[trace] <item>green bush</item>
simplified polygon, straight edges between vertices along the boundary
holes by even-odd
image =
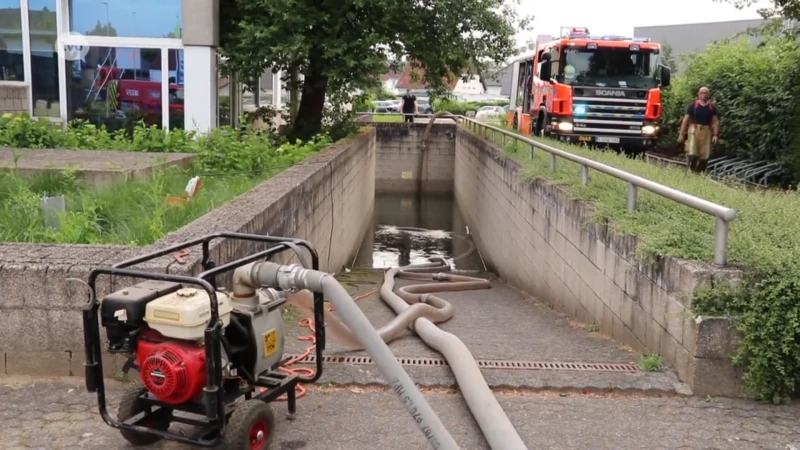
[[[690,55],[687,59],[687,68],[684,74],[675,78],[673,84],[664,94],[664,136],[662,146],[674,146],[681,120],[700,87],[705,86],[710,89],[713,102],[721,113],[721,128],[720,141],[713,156],[741,157],[758,161],[778,162],[788,170],[783,184],[796,185],[800,180],[800,151],[797,147],[800,134],[797,120],[800,116],[800,106],[796,100],[800,94],[800,46],[795,38],[772,33],[765,36],[764,43],[756,47],[741,39],[710,45],[705,53]]]
[[[724,185],[704,176],[699,176],[676,167],[662,167],[606,151],[593,150],[546,140],[549,145],[586,157],[736,210],[739,217],[732,223],[729,238],[729,263],[746,269],[745,276],[738,286],[719,285],[697,292],[692,300],[693,313],[697,315],[726,315],[734,318],[743,342],[731,359],[744,369],[745,383],[750,392],[763,400],[779,403],[800,394],[800,231],[795,222],[800,213],[800,191],[756,191]],[[607,221],[611,230],[624,235],[635,235],[641,239],[635,256],[644,263],[666,256],[701,262],[713,261],[715,234],[715,218],[646,191],[640,190],[637,212],[627,212],[627,184],[612,177],[593,171],[588,185],[582,186],[579,165],[558,158],[556,173],[551,171],[549,156],[543,151],[536,152],[533,160],[528,159],[528,145],[511,144],[505,149],[509,156],[520,162],[528,179],[541,178],[561,184],[577,199],[592,202],[596,212],[595,220]]]
[[[130,137],[124,132],[111,132],[83,123],[73,123],[66,130],[47,121],[36,121],[20,116],[4,116],[0,121],[0,146],[21,148],[58,148],[69,149],[186,152],[197,153],[193,166],[187,170],[173,168],[160,171],[150,180],[143,182],[131,182],[100,192],[86,188],[72,172],[23,179],[13,170],[0,173],[0,242],[38,242],[147,245],[241,194],[289,166],[297,164],[331,144],[331,139],[325,134],[318,135],[312,141],[289,144],[271,135],[257,132],[246,126],[240,129],[218,128],[205,135],[196,135],[177,130],[166,133],[155,127],[138,126]],[[65,195],[67,202],[67,212],[61,219],[60,230],[45,229],[39,198],[46,196]],[[202,188],[198,196],[181,205],[170,206],[167,201],[168,196],[180,197],[189,179],[197,175],[201,176]]]

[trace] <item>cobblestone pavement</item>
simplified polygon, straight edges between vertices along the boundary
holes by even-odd
[[[800,450],[800,405],[773,406],[738,400],[724,399],[709,401],[697,398],[645,398],[547,394],[525,394],[506,392],[499,394],[500,402],[530,449],[759,449]],[[378,388],[340,387],[335,388],[317,387],[299,401],[298,419],[293,422],[286,421],[281,413],[286,404],[274,404],[278,422],[272,450],[320,449],[375,450],[425,449],[426,442],[394,395]],[[0,448],[53,450],[72,449],[122,450],[131,448],[117,432],[104,424],[97,413],[96,396],[86,393],[80,379],[39,379],[3,377],[0,381]],[[427,391],[426,396],[462,449],[483,449],[488,448],[461,397],[453,392]],[[119,383],[111,382],[109,402],[114,412],[122,387]],[[146,449],[189,449],[184,445],[170,442],[157,444]]]

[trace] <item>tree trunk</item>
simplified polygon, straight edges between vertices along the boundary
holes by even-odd
[[[309,57],[309,63],[303,84],[303,92],[293,126],[288,135],[289,142],[294,142],[299,139],[305,141],[309,140],[321,130],[328,79],[324,72],[324,63],[318,51],[311,50]]]

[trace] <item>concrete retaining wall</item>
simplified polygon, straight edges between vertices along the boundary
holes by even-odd
[[[453,191],[456,124],[452,122],[434,124],[429,135],[427,147],[423,149],[421,145],[427,123],[370,123],[376,130],[377,141],[376,186],[379,192],[403,193],[416,191],[448,193]]]
[[[350,261],[367,226],[374,207],[375,151],[375,130],[367,128],[355,138],[327,149],[303,165],[294,166],[149,247],[139,248],[120,246],[10,244],[0,244],[0,361],[2,373],[12,375],[83,375],[82,326],[80,308],[87,299],[85,287],[64,281],[68,276],[86,280],[93,267],[107,265],[167,246],[210,233],[225,231],[296,237],[309,240],[319,251],[323,270],[334,272]],[[200,248],[196,247],[181,265],[170,255],[140,267],[145,270],[190,273],[199,271]],[[247,255],[258,247],[219,240],[212,244],[213,259],[219,264]],[[98,296],[131,284],[132,280],[101,277],[98,284]],[[104,372],[108,376],[117,372],[124,361],[107,355]]]
[[[691,294],[697,287],[718,277],[728,278],[737,276],[737,272],[670,259],[646,267],[634,263],[631,256],[638,240],[633,236],[615,236],[603,225],[587,225],[592,213],[590,206],[572,199],[560,188],[540,180],[531,183],[521,180],[518,163],[503,158],[498,147],[461,128],[457,137],[455,177],[455,193],[466,221],[487,264],[504,279],[581,322],[598,324],[602,333],[641,352],[660,353],[697,395],[741,395],[740,373],[732,366],[728,356],[735,345],[734,332],[727,319],[695,318],[689,312]]]

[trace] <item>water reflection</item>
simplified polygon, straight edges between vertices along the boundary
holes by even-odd
[[[372,232],[365,237],[355,261],[356,266],[382,269],[398,266],[425,263],[432,257],[443,257],[458,270],[484,270],[483,263],[472,239],[468,234],[459,208],[452,196],[430,195],[425,196],[388,194],[377,194],[375,201],[375,216],[373,220]]]

